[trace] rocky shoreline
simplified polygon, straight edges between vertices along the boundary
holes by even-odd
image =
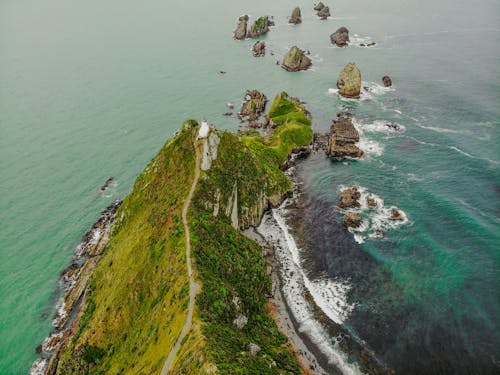
[[[81,308],[88,282],[102,255],[108,242],[115,219],[116,213],[123,200],[115,200],[102,211],[98,219],[84,235],[80,244],[76,249],[74,257],[70,264],[60,275],[60,287],[64,292],[63,296],[59,302],[57,310],[52,323],[54,329],[35,350],[40,356],[34,363],[29,371],[29,375],[48,375],[54,373],[61,348],[65,346],[76,330],[81,313]]]

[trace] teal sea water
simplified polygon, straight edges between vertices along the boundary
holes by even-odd
[[[341,186],[359,185],[407,213],[408,223],[388,231],[383,239],[369,237],[370,230],[360,234],[359,245],[351,234],[342,234],[342,244],[337,244],[330,229],[310,233],[318,246],[311,250],[310,272],[351,278],[350,300],[357,304],[346,323],[387,363],[406,373],[435,368],[443,372],[491,372],[500,361],[500,147],[500,6],[496,0],[484,0],[479,3],[450,1],[336,1],[330,4],[333,18],[319,22],[312,10],[312,2],[220,1],[193,3],[182,1],[122,1],[0,0],[0,327],[0,374],[26,374],[36,356],[35,349],[49,332],[58,297],[58,277],[71,258],[83,234],[111,200],[125,196],[147,162],[186,118],[206,119],[222,128],[236,130],[240,123],[234,118],[223,117],[227,102],[240,103],[246,89],[260,89],[270,98],[282,90],[307,102],[316,131],[326,131],[337,112],[348,109],[354,114],[369,150],[365,159],[345,165],[317,156],[306,161],[301,171],[312,207],[304,220],[332,222],[332,227],[340,220],[335,214],[323,218],[321,208],[334,205]],[[231,40],[237,17],[244,12],[253,17],[272,14],[277,24],[265,38],[268,54],[260,60],[250,56],[251,41],[239,42]],[[375,90],[360,101],[341,101],[333,91],[339,71],[348,62],[355,61],[362,71],[364,83]],[[293,43],[312,51],[313,70],[292,74],[274,64]],[[329,35],[340,26],[347,26],[360,42],[374,40],[377,47],[337,49],[329,45]],[[286,18],[296,4],[302,6],[303,24],[289,27]],[[346,266],[361,254],[367,255],[365,276]],[[383,91],[376,85],[386,73],[394,79],[394,91]],[[98,189],[110,175],[117,181],[103,196]],[[384,121],[402,125],[399,132],[387,131]]]

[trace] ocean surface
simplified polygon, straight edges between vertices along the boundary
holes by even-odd
[[[35,348],[51,330],[51,322],[59,296],[58,279],[87,229],[112,200],[126,196],[143,167],[187,118],[206,119],[223,129],[238,130],[237,117],[223,117],[228,101],[239,107],[246,89],[260,89],[270,98],[282,90],[305,101],[312,114],[314,131],[327,131],[337,112],[349,110],[354,116],[366,155],[360,161],[332,162],[318,153],[297,166],[302,192],[298,200],[303,210],[283,208],[272,213],[286,231],[296,235],[295,261],[328,317],[339,322],[383,363],[401,373],[499,373],[500,365],[500,6],[498,0],[466,1],[327,1],[333,17],[322,22],[313,14],[313,1],[212,1],[208,2],[103,0],[0,0],[0,374],[26,374],[36,357]],[[340,189],[355,185],[379,200],[377,210],[363,209],[363,231],[347,232],[341,226],[342,214],[336,206]],[[264,58],[251,57],[251,40],[238,42],[231,39],[238,15],[246,13],[252,18],[273,14],[276,25],[264,38],[268,52]],[[347,62],[356,62],[362,73],[363,85],[371,89],[358,100],[341,100],[335,92],[336,77]],[[294,43],[312,53],[313,69],[291,74],[275,64]],[[350,30],[352,45],[342,49],[330,46],[329,35],[342,25]],[[295,27],[286,23],[294,5],[302,6],[303,23]],[[407,219],[398,226],[386,219],[393,206],[403,212]],[[393,90],[382,89],[381,76],[392,76]],[[98,189],[112,175],[116,180],[103,195]],[[368,49],[355,45],[372,41],[378,44]],[[357,367],[348,357],[347,372]]]

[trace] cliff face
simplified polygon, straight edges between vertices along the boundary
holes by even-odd
[[[293,148],[309,145],[312,137],[310,122],[300,104],[282,92],[275,100],[269,113],[270,118],[277,126],[273,135],[264,139],[254,132],[238,136],[212,128],[205,139],[197,140],[198,124],[193,121],[186,123],[178,134],[167,143],[137,179],[133,189],[116,214],[116,220],[110,240],[85,292],[82,311],[73,322],[72,334],[66,337],[59,352],[54,355],[51,368],[58,373],[159,373],[184,324],[189,297],[189,287],[186,267],[184,230],[181,220],[181,211],[194,176],[196,146],[202,156],[201,173],[188,214],[195,276],[202,287],[197,297],[193,324],[174,361],[170,372],[179,374],[202,373],[299,373],[300,369],[287,342],[265,310],[266,298],[270,285],[260,247],[242,235],[239,228],[258,224],[264,211],[271,205],[278,205],[290,189],[290,182],[279,168]]]

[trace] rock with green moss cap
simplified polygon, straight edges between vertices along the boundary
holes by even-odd
[[[241,40],[245,39],[247,35],[247,31],[248,15],[242,15],[244,16],[240,16],[238,20],[238,24],[236,29],[234,32],[234,39]]]
[[[248,31],[247,33],[247,37],[250,38],[254,38],[264,34],[268,32],[269,30],[270,23],[269,18],[268,16],[262,16],[256,20]]]
[[[352,98],[359,98],[360,94],[361,86],[361,73],[357,66],[353,63],[348,63],[345,67],[341,72],[337,81],[337,87],[339,90],[339,94],[345,97]]]
[[[309,68],[312,64],[311,59],[306,56],[305,52],[296,46],[292,46],[284,57],[283,61],[281,66],[288,71],[296,71],[305,70]]]
[[[301,16],[301,12],[300,7],[295,7],[289,20],[289,23],[294,24],[300,24],[302,21]]]

